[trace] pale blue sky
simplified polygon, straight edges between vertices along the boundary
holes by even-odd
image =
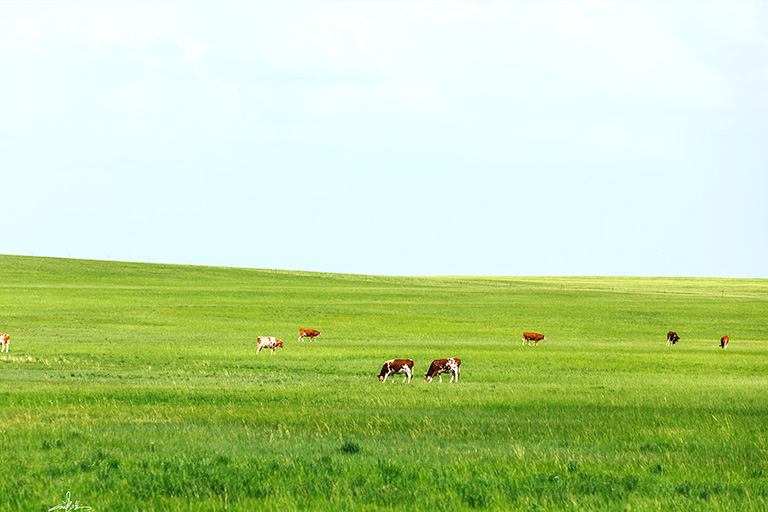
[[[0,253],[66,257],[396,275],[600,275],[768,277],[768,4],[761,2],[381,2],[23,1],[0,0],[0,173],[2,192]]]

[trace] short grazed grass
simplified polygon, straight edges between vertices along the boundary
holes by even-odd
[[[0,332],[11,333],[11,353],[0,355],[0,441],[3,447],[0,511],[47,510],[70,496],[96,511],[267,510],[766,510],[768,503],[768,282],[764,280],[563,277],[559,278],[383,277],[0,256]],[[375,376],[385,359],[408,356],[416,362],[416,377],[410,385],[379,383]],[[459,384],[424,383],[419,377],[436,357],[461,357],[463,365]],[[276,355],[254,353],[257,335],[278,335],[286,344]],[[545,333],[548,339],[534,348],[519,344],[524,329]],[[295,341],[300,327],[319,328],[324,334],[317,342]],[[666,348],[665,333],[672,328],[683,338],[676,348]],[[732,337],[727,351],[717,347],[723,333]]]

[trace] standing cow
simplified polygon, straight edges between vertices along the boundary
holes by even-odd
[[[720,343],[720,347],[724,349],[727,348],[729,341],[729,336],[725,335],[721,337]]]
[[[676,332],[670,330],[667,334],[667,346],[675,346],[675,345],[680,339]]]
[[[9,352],[9,334],[5,333],[1,333],[3,334],[0,334],[0,352]]]
[[[449,373],[453,374],[449,383],[454,381],[458,382],[460,370],[461,360],[458,358],[449,358],[445,359],[437,359],[432,362],[427,373],[425,375],[425,382],[431,382],[435,376],[438,376],[441,383],[442,381],[441,373]]]
[[[525,344],[527,340],[529,347],[532,341],[534,341],[534,346],[537,346],[539,341],[546,340],[546,336],[537,333],[529,332],[524,332],[523,335],[522,345],[526,345]]]
[[[311,342],[312,341],[321,336],[321,332],[313,329],[299,329],[299,336],[297,341],[301,341],[305,337],[309,337]]]
[[[271,348],[271,354],[274,355],[276,348],[283,348],[283,341],[274,337],[266,336],[258,336],[258,343],[257,354],[264,348]]]
[[[385,382],[390,374],[405,374],[403,382],[404,384],[406,380],[410,383],[412,376],[414,364],[413,360],[409,359],[393,359],[385,362],[380,372],[377,376],[381,382]],[[392,381],[394,384],[394,376]]]

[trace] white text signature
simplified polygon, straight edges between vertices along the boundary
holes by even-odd
[[[73,503],[71,500],[71,493],[67,492],[65,501],[62,501],[62,503],[53,507],[49,509],[49,512],[56,510],[62,510],[66,512],[78,510],[92,510],[92,507],[86,506],[80,504],[79,500],[77,500]]]

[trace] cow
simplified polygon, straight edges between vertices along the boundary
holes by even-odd
[[[9,340],[10,336],[6,333],[2,333],[1,335],[0,333],[0,352],[9,352]]]
[[[404,384],[407,380],[410,384],[413,371],[414,363],[412,359],[393,359],[385,362],[380,372],[377,376],[382,383],[386,381],[389,375],[396,374],[405,374],[403,382]],[[394,384],[394,376],[392,381]]]
[[[680,339],[676,332],[670,330],[667,334],[667,346],[675,346],[675,345]]]
[[[258,343],[257,354],[264,348],[271,348],[271,354],[274,355],[276,348],[283,348],[283,341],[274,337],[266,336],[258,336]]]
[[[442,381],[441,373],[453,373],[449,383],[454,381],[458,382],[460,370],[461,360],[458,358],[449,358],[445,359],[437,359],[432,362],[427,373],[425,375],[425,382],[432,382],[434,376],[438,376],[441,383]]]
[[[524,332],[523,334],[522,345],[526,345],[525,344],[527,340],[529,347],[532,341],[534,341],[534,346],[537,346],[539,341],[546,340],[546,336],[537,333],[529,332]]]
[[[313,329],[299,329],[299,336],[297,341],[301,341],[305,337],[309,337],[311,342],[312,341],[321,336],[321,332]]]
[[[727,348],[729,341],[729,336],[726,335],[722,336],[722,337],[720,341],[720,347],[724,349]]]

